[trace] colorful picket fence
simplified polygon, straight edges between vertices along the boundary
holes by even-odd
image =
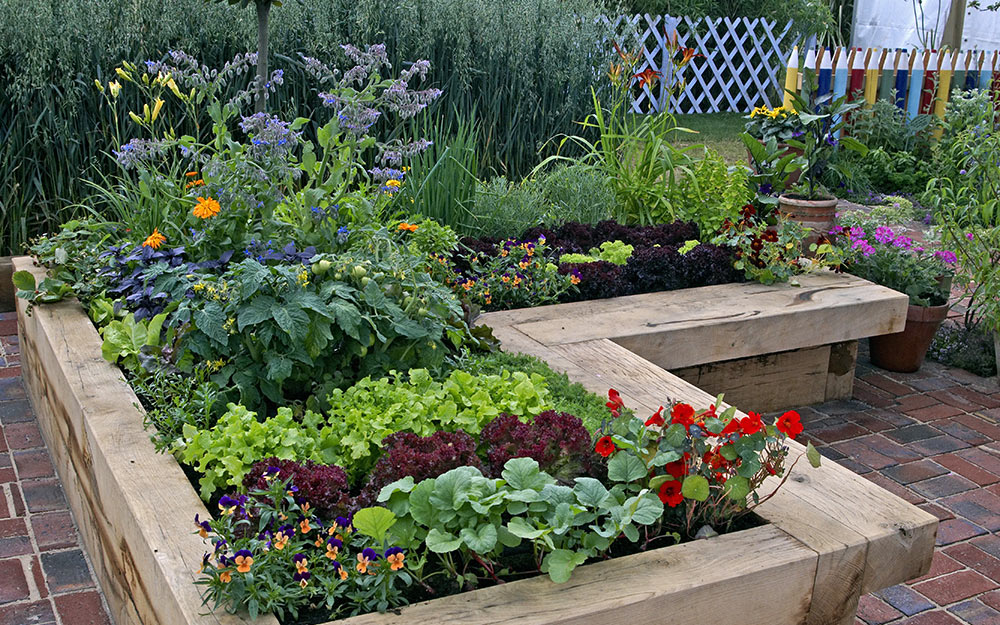
[[[953,90],[988,89],[1000,96],[1000,53],[993,51],[933,50],[821,48],[807,50],[802,68],[815,73],[804,81],[799,65],[799,51],[795,49],[789,54],[785,80],[784,106],[790,105],[793,99],[787,90],[805,92],[812,84],[815,76],[816,96],[821,97],[831,94],[834,99],[848,94],[865,99],[870,106],[878,99],[889,100],[913,118],[920,114],[934,114],[943,118],[947,102]]]
[[[662,77],[651,90],[645,87],[633,92],[632,109],[639,114],[658,110],[663,106],[667,86],[685,84],[674,95],[669,107],[674,113],[748,112],[761,105],[770,105],[772,99],[781,97],[782,85],[780,81],[789,53],[800,39],[792,32],[792,23],[780,24],[764,19],[740,18],[695,18],[645,14],[601,19],[610,29],[617,42],[628,52],[640,56],[633,72],[640,73],[648,68]],[[699,55],[676,76],[671,76],[669,40],[676,33],[679,46],[693,49]]]

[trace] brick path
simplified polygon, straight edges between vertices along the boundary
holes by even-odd
[[[996,378],[985,379],[928,361],[916,374],[890,374],[871,366],[862,347],[853,398],[800,409],[808,438],[827,456],[942,519],[932,570],[926,577],[861,598],[856,625],[1000,625],[1000,535],[1000,432],[1000,387]],[[85,624],[110,623],[71,517],[21,385],[18,346],[12,315],[0,313],[0,580],[0,625]]]
[[[0,625],[107,625],[111,623],[103,598],[96,587],[88,558],[82,549],[77,531],[21,383],[15,316],[11,313],[0,313]]]
[[[853,400],[840,400],[800,409],[808,436],[824,455],[941,518],[932,570],[922,578],[861,598],[856,625],[1000,625],[1000,517],[1000,386],[995,378],[987,379],[928,361],[917,374],[894,374],[871,366],[863,349],[859,360]]]

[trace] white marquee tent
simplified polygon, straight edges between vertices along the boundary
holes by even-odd
[[[960,44],[951,46],[963,49],[1000,50],[1000,11],[985,11],[968,7],[967,2],[948,0],[856,0],[855,7],[852,45],[857,47],[904,48],[937,48],[941,46],[953,7],[964,11],[964,20]]]

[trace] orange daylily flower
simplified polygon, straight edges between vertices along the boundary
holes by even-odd
[[[647,67],[644,71],[636,74],[632,77],[640,79],[639,80],[640,87],[645,86],[651,89],[655,86],[656,81],[661,77],[661,73],[654,70],[650,67]]]

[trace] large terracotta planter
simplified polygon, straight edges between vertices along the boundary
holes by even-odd
[[[934,335],[946,317],[949,309],[948,305],[926,307],[909,305],[905,329],[899,333],[870,337],[871,362],[877,366],[890,371],[907,373],[918,371],[923,362]]]
[[[806,240],[806,246],[817,241],[821,235],[827,235],[833,228],[836,216],[838,201],[835,197],[810,200],[796,197],[786,194],[779,197],[778,209],[780,214],[813,230]]]

